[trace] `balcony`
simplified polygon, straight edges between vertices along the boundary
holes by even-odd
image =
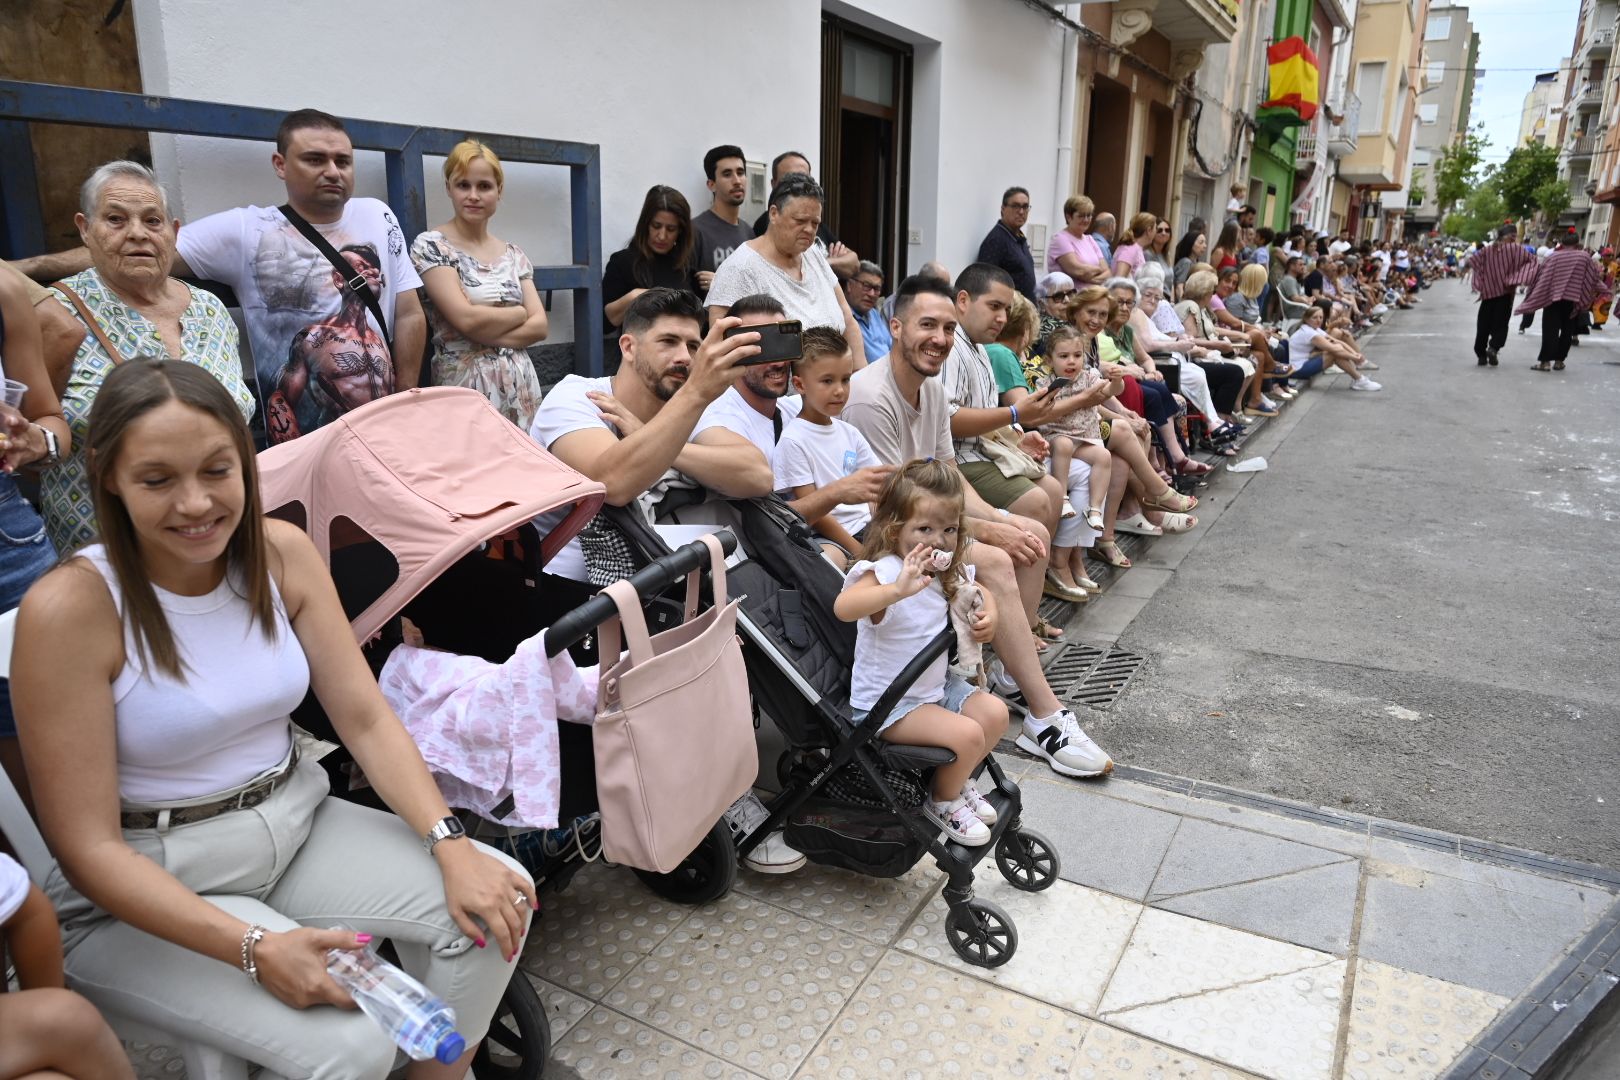
[[[1171,44],[1169,74],[1178,81],[1195,72],[1202,62],[1205,49],[1210,45],[1230,43],[1234,38],[1238,21],[1236,0],[1120,0],[1111,6],[1110,43],[1122,51],[1151,30],[1163,35]],[[1112,63],[1117,64],[1117,53]]]
[[[1603,95],[1603,89],[1601,85],[1588,82],[1581,85],[1572,96],[1570,106],[1578,112],[1595,112],[1601,107]]]
[[[1583,43],[1580,55],[1583,60],[1603,58],[1610,56],[1613,50],[1615,35],[1615,28],[1609,27],[1596,30],[1589,35]]]
[[[1567,213],[1579,215],[1589,213],[1592,207],[1592,196],[1583,192],[1572,196]]]
[[[1332,156],[1341,157],[1354,153],[1357,147],[1357,131],[1359,123],[1360,99],[1354,92],[1342,88],[1336,96],[1338,105],[1331,110],[1342,117],[1342,122],[1329,126],[1328,133],[1328,151]]]
[[[1576,134],[1570,138],[1566,145],[1570,160],[1589,158],[1593,155],[1595,147],[1595,139],[1593,135],[1587,134]]]
[[[1319,144],[1319,134],[1314,130],[1300,132],[1298,137],[1295,166],[1297,170],[1303,170],[1310,167],[1316,163]]]

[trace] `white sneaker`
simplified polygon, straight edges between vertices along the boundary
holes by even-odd
[[[1076,717],[1069,711],[1063,710],[1048,719],[1025,717],[1023,731],[1015,742],[1020,748],[1045,759],[1053,770],[1065,776],[1082,777],[1102,775],[1112,770],[1113,762],[1080,727]]]
[[[937,823],[951,839],[966,846],[982,846],[990,841],[992,834],[990,830],[964,799],[959,798],[943,804],[932,799],[925,800],[923,807],[925,813]]]
[[[1362,375],[1352,382],[1350,387],[1352,390],[1365,391],[1378,391],[1382,389],[1382,385]]]
[[[744,865],[757,872],[769,874],[786,874],[800,869],[808,863],[805,856],[787,844],[781,832],[777,831],[771,834],[744,858]],[[723,816],[739,842],[753,833],[769,817],[769,813],[755,794],[750,790],[733,803]]]
[[[1275,410],[1278,408],[1278,403],[1267,396],[1263,394],[1261,400],[1263,407]]]
[[[994,694],[1011,699],[1021,699],[1022,692],[1015,680],[1012,678],[999,658],[992,658],[985,668],[988,687]]]
[[[971,808],[980,821],[987,826],[992,826],[997,822],[998,816],[997,812],[990,802],[984,798],[977,788],[974,780],[970,778],[965,784],[961,792],[961,797]]]

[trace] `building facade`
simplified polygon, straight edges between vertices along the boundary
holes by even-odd
[[[1569,184],[1570,204],[1558,223],[1576,229],[1587,244],[1606,240],[1611,215],[1607,204],[1598,204],[1595,215],[1593,198],[1600,186],[1600,177],[1594,170],[1598,145],[1604,134],[1605,101],[1612,81],[1610,69],[1620,7],[1614,0],[1584,0],[1577,23],[1570,72],[1566,88],[1562,129],[1553,145],[1559,148],[1559,177]]]
[[[1423,33],[1429,7],[1428,0],[1360,0],[1352,43],[1351,85],[1360,100],[1356,149],[1340,159],[1340,177],[1353,187],[1348,226],[1359,238],[1386,239],[1402,235],[1409,162],[1413,144],[1418,92],[1409,73],[1422,70]]]
[[[1550,144],[1562,123],[1564,88],[1567,79],[1570,59],[1566,57],[1557,71],[1538,74],[1525,98],[1516,147],[1532,141]]]
[[[1431,6],[1424,28],[1425,63],[1418,101],[1405,227],[1409,237],[1437,230],[1442,210],[1436,198],[1433,168],[1445,150],[1466,133],[1474,89],[1479,39],[1469,18],[1469,8],[1459,5]]]
[[[1358,113],[1359,105],[1346,86],[1351,51],[1350,42],[1354,24],[1354,0],[1347,4],[1334,0],[1316,0],[1312,7],[1309,41],[1318,61],[1320,99],[1323,105],[1311,122],[1298,129],[1294,168],[1294,195],[1290,217],[1321,232],[1336,233],[1346,226],[1350,190],[1338,180],[1338,162],[1347,149],[1341,136],[1345,124],[1355,125],[1349,113]],[[1353,136],[1348,148],[1355,146]]]

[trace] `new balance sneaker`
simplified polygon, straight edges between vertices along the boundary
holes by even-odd
[[[986,666],[986,673],[988,686],[992,693],[1009,700],[1022,701],[1022,691],[1007,671],[999,658],[992,658]]]
[[[1351,383],[1350,389],[1360,391],[1378,391],[1382,389],[1382,385],[1364,376],[1360,376]]]
[[[951,839],[966,846],[981,846],[989,842],[992,835],[991,831],[964,799],[960,798],[947,802],[938,802],[932,799],[926,800],[923,805],[924,812],[939,825]]]
[[[1025,717],[1022,731],[1015,743],[1019,748],[1045,759],[1053,770],[1063,775],[1074,777],[1086,777],[1102,775],[1112,770],[1113,762],[1082,729],[1073,713],[1063,710],[1053,716],[1046,718]]]
[[[965,784],[961,792],[961,797],[971,808],[980,821],[987,826],[993,826],[998,820],[997,810],[983,796],[978,790],[974,780],[970,778]]]
[[[808,863],[806,857],[788,844],[779,830],[770,834],[744,858],[744,865],[757,872],[769,874],[785,874],[799,870]],[[738,842],[749,836],[767,820],[769,814],[759,799],[750,790],[733,803],[723,815]]]

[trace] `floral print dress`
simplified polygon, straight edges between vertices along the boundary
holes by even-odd
[[[436,385],[469,387],[483,394],[499,412],[526,432],[541,402],[541,384],[526,350],[481,345],[466,338],[440,312],[428,297],[423,297],[432,337],[432,374]],[[533,278],[532,263],[520,248],[508,242],[498,261],[489,265],[454,247],[441,232],[430,230],[419,235],[411,247],[411,258],[420,275],[439,265],[455,269],[464,292],[473,304],[523,304],[522,282]]]

